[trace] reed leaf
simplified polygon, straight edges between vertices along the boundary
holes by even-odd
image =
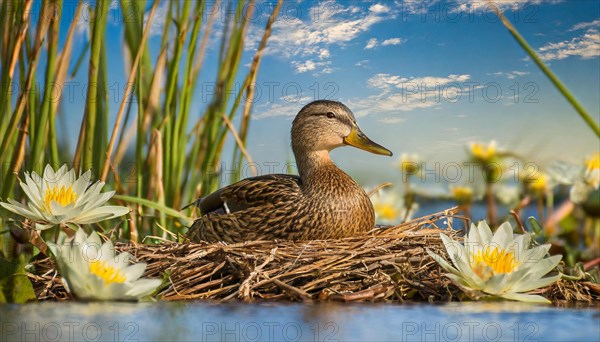
[[[56,70],[55,85],[65,90],[65,83],[71,58],[73,41],[73,37],[77,21],[73,20],[70,25],[68,31],[64,44],[64,46],[59,57],[58,57]],[[52,147],[51,156],[52,154],[52,163],[55,165],[59,164],[60,152],[58,146],[58,137],[56,134],[56,118],[61,101],[63,98],[62,96],[57,100],[53,101],[52,104],[50,119],[50,124],[51,134],[54,133],[55,139],[51,139]],[[82,5],[83,7],[81,0],[78,3],[74,13],[74,18],[78,18],[81,13]]]
[[[190,218],[174,209],[202,194],[213,190],[219,185],[219,168],[226,139],[231,138],[236,142],[233,159],[252,160],[245,145],[252,105],[242,100],[242,96],[252,94],[251,84],[255,82],[262,53],[281,4],[280,0],[267,25],[260,46],[249,70],[240,66],[248,29],[254,8],[254,0],[211,4],[211,8],[230,6],[222,26],[216,19],[223,11],[213,10],[209,15],[207,2],[153,2],[126,0],[120,2],[123,18],[127,88],[115,118],[109,112],[107,99],[111,51],[107,50],[109,0],[99,0],[92,5],[91,34],[77,48],[74,37],[78,20],[71,21],[66,33],[60,31],[60,15],[53,17],[48,14],[51,8],[62,8],[62,0],[44,0],[39,17],[53,20],[38,20],[32,28],[30,14],[33,0],[0,3],[0,13],[5,20],[0,25],[0,77],[2,81],[0,113],[0,162],[9,164],[1,184],[0,194],[4,198],[13,194],[16,177],[25,162],[31,171],[39,171],[42,163],[61,164],[70,152],[57,132],[58,125],[66,123],[61,116],[61,101],[55,101],[56,85],[63,86],[67,77],[84,77],[87,85],[84,109],[72,158],[75,169],[88,170],[119,192],[113,199],[135,208],[120,231],[132,241],[154,234],[166,239],[184,231],[185,226],[193,223]],[[208,96],[208,105],[197,111],[191,108],[200,89],[196,89],[215,27],[222,27],[215,81],[215,93]],[[159,5],[167,12],[157,55],[148,47],[156,28],[151,26]],[[15,96],[8,85],[15,77],[24,90]],[[129,175],[120,175],[116,163],[134,166]],[[74,13],[77,19],[84,7],[80,0]],[[236,89],[235,82],[243,78],[242,89]],[[37,77],[44,80],[40,89],[36,89]],[[40,60],[44,66],[43,74],[36,69]],[[169,233],[156,227],[167,227],[173,231]],[[86,75],[78,75],[79,70],[85,70]],[[108,179],[110,169],[115,179]],[[107,126],[114,119],[114,127]]]
[[[589,115],[585,109],[574,96],[570,91],[542,60],[512,24],[504,15],[495,2],[488,0],[488,2],[501,20],[503,24],[523,49],[562,95],[571,105],[579,115],[596,135],[600,138],[600,125]]]
[[[167,206],[162,205],[154,201],[143,198],[136,197],[124,195],[114,195],[113,198],[126,202],[130,203],[139,204],[162,212],[177,219],[181,220],[184,224],[190,226],[194,221],[180,212]]]
[[[105,158],[102,171],[100,178],[102,181],[106,180],[112,154],[112,150],[121,125],[121,121],[127,99],[127,97],[123,96],[115,122],[111,136],[110,141],[106,150]],[[130,74],[126,84],[128,85],[133,83],[136,73],[137,67],[141,57],[150,30],[149,30],[156,8],[158,4],[158,0],[155,0],[152,7],[140,45],[136,57],[132,66]]]
[[[14,147],[13,139],[14,135],[17,130],[17,124],[22,118],[26,106],[29,106],[30,113],[34,112],[36,101],[36,91],[32,91],[34,84],[35,75],[43,42],[49,26],[49,20],[39,20],[36,29],[36,34],[34,43],[33,56],[29,61],[27,75],[25,78],[25,87],[18,95],[16,107],[11,116],[6,130],[6,134],[2,137],[2,144],[0,144],[0,165],[3,165],[6,157],[12,156],[12,160],[19,160],[14,156],[19,153],[19,149]],[[8,194],[14,183],[15,174],[11,172],[7,172],[2,183],[2,194]],[[44,2],[42,7],[41,16],[43,19],[47,15],[48,7],[48,3]],[[31,133],[33,127],[30,122],[29,130]],[[12,151],[8,151],[11,144],[13,147]]]
[[[29,61],[27,73],[25,80],[25,87],[21,91],[17,100],[16,108],[12,114],[6,130],[5,131],[6,134],[2,136],[2,144],[0,144],[0,164],[3,163],[5,156],[9,156],[8,147],[16,131],[16,127],[22,116],[26,103],[26,96],[32,94],[32,87],[34,86],[35,72],[38,64],[43,42],[45,38],[49,25],[49,21],[45,20],[39,20],[36,29],[36,33],[34,45],[33,56]],[[44,1],[40,15],[43,19],[46,17],[48,9],[48,3]]]
[[[267,42],[272,30],[272,26],[276,19],[280,10],[283,0],[278,0],[278,1],[267,23],[257,51],[256,52],[252,62],[248,76],[248,83],[246,87],[246,99],[243,110],[243,114],[239,131],[239,134],[241,143],[238,143],[239,148],[235,149],[233,154],[232,165],[240,165],[236,174],[236,180],[240,179],[242,158],[244,156],[248,163],[252,164],[251,159],[247,156],[247,152],[242,149],[246,142],[250,120],[250,113],[251,113],[254,100],[254,95],[256,79],[259,70],[260,64]],[[256,169],[253,167],[254,172],[256,176]]]
[[[29,16],[31,12],[30,10],[33,0],[26,0],[23,5],[23,13],[19,22],[15,23],[15,26],[19,27],[17,35],[11,35],[10,25],[16,18],[16,11],[9,10],[14,7],[9,5],[7,1],[3,2],[0,13],[6,20],[4,25],[0,25],[1,30],[0,35],[2,50],[2,86],[2,92],[0,95],[0,117],[4,118],[8,117],[11,108],[10,93],[9,95],[14,75],[14,69],[17,63],[18,57],[21,52],[21,47],[27,33],[30,21]],[[8,122],[3,119],[0,122],[0,137],[5,135]]]
[[[102,47],[104,40],[109,4],[108,0],[97,0],[94,12],[94,16],[91,39],[90,56],[88,67],[88,77],[86,103],[84,117],[80,131],[80,142],[84,145],[78,145],[74,164],[81,169],[91,169],[93,173],[97,175],[100,167],[94,163],[94,142],[97,137],[95,135],[97,128],[96,129],[98,107],[96,103],[98,101],[97,97],[97,93],[99,77],[99,65],[102,52]],[[105,115],[105,113],[100,113],[100,115]]]
[[[52,0],[50,3],[50,18],[50,24],[48,38],[48,46],[44,93],[39,118],[39,122],[36,126],[37,130],[32,132],[33,144],[31,155],[31,165],[42,165],[44,162],[43,147],[48,141],[48,134],[50,137],[50,143],[52,155],[52,161],[58,164],[58,148],[56,143],[55,118],[54,105],[52,104],[53,98],[53,91],[56,86],[55,80],[56,70],[56,58],[58,46],[58,37],[62,4],[62,0]]]

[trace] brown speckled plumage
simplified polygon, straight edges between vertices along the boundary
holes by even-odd
[[[229,243],[252,240],[290,239],[295,240],[341,238],[366,232],[374,227],[374,211],[370,200],[363,189],[349,176],[336,166],[329,157],[329,150],[344,145],[352,145],[375,153],[392,155],[386,149],[370,141],[358,128],[352,112],[342,103],[331,101],[315,101],[305,106],[297,115],[292,126],[292,145],[300,176],[274,174],[249,178],[223,188],[197,202],[202,216],[194,222],[188,234],[192,241],[224,241]]]

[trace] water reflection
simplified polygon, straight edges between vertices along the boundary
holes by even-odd
[[[576,308],[565,308],[509,302],[479,303],[452,303],[440,305],[342,304],[338,303],[304,304],[260,303],[255,304],[200,302],[120,303],[66,303],[47,302],[22,305],[0,305],[1,330],[0,341],[113,341],[181,340],[222,341],[312,341],[359,341],[363,340],[384,341],[422,341],[426,340],[479,341],[545,340],[600,341],[599,308],[597,304]]]

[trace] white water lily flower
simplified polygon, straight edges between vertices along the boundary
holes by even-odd
[[[600,153],[595,153],[586,160],[585,165],[585,179],[587,184],[595,189],[600,188]]]
[[[494,187],[493,192],[495,197],[499,202],[512,208],[518,204],[520,200],[521,194],[521,189],[517,186],[505,184],[499,184],[498,186]]]
[[[530,302],[549,303],[549,301],[541,296],[523,293],[552,284],[560,278],[560,274],[544,278],[541,278],[555,268],[563,257],[559,255],[545,258],[551,244],[529,248],[531,238],[531,234],[514,235],[510,223],[506,222],[501,225],[493,236],[490,228],[485,221],[481,221],[477,227],[473,223],[469,232],[464,239],[464,245],[453,240],[443,233],[440,234],[452,264],[436,254],[428,250],[428,254],[448,272],[447,277],[470,297],[474,299],[484,299],[498,297],[506,299]]]
[[[418,175],[421,170],[421,166],[422,162],[418,154],[411,154],[403,153],[400,158],[398,164],[397,164],[399,168],[403,175],[409,176],[414,175]]]
[[[551,193],[553,188],[556,186],[556,182],[547,174],[543,172],[539,171],[527,176],[523,178],[523,182],[526,186],[527,190],[537,196],[546,196]]]
[[[37,222],[37,229],[46,229],[58,224],[88,224],[128,214],[129,208],[121,206],[109,206],[103,205],[114,195],[114,191],[101,193],[104,182],[90,183],[91,170],[77,178],[74,169],[68,170],[67,165],[63,165],[57,172],[48,164],[44,170],[42,178],[35,172],[25,174],[25,181],[19,184],[30,201],[25,205],[8,198],[8,203],[0,202],[1,206],[15,213]]]
[[[466,186],[454,185],[450,185],[449,188],[452,198],[459,204],[472,204],[474,197],[474,191],[472,187]]]
[[[586,159],[583,166],[570,164],[562,162],[557,162],[551,165],[549,171],[551,177],[559,184],[572,186],[570,190],[570,199],[573,203],[580,204],[584,204],[589,200],[594,200],[593,196],[597,196],[600,185],[600,153],[595,153]]]
[[[102,244],[101,239],[96,232],[92,232],[88,237],[82,229],[78,229],[74,237],[66,241],[66,237],[62,232],[58,244],[52,243],[47,243],[55,258],[66,289],[74,294],[76,298],[86,300],[136,300],[152,293],[162,282],[158,279],[140,279],[146,268],[146,263],[129,264],[130,255],[126,252],[116,255],[113,244],[110,240]]]
[[[496,141],[492,140],[489,144],[485,145],[487,144],[476,142],[470,142],[468,152],[471,158],[485,165],[490,163],[497,159],[498,155],[497,149],[497,145]]]
[[[410,219],[419,206],[414,202],[408,213],[405,201],[393,191],[380,190],[370,198],[371,200],[375,211],[376,221],[378,224],[395,225]]]
[[[596,153],[586,160],[584,169],[580,173],[578,178],[576,178],[570,191],[570,195],[571,201],[577,204],[583,204],[589,200],[587,199],[593,199],[592,194],[597,194],[598,189],[600,189],[600,153]]]

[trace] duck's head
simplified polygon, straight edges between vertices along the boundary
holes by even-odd
[[[313,151],[330,151],[335,148],[346,145],[350,145],[369,152],[383,155],[392,156],[392,152],[371,140],[361,131],[351,110],[346,106],[340,102],[325,100],[319,100],[310,103],[304,106],[297,115],[293,121],[291,133],[292,147],[295,153],[305,153]]]

